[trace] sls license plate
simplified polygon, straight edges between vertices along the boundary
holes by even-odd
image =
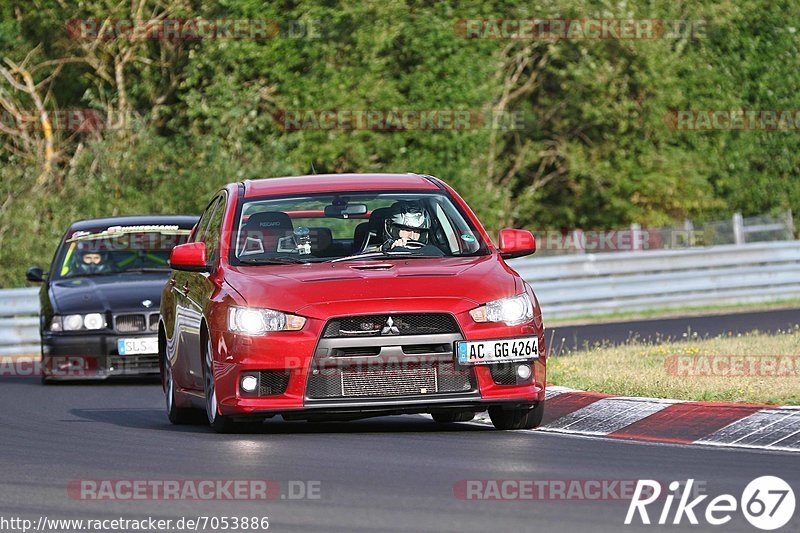
[[[144,354],[158,354],[158,337],[141,337],[137,338],[118,339],[118,351],[120,356]]]

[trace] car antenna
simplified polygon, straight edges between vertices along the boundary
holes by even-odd
[[[312,175],[316,175],[316,171],[314,166],[313,161],[310,164],[310,172]]]

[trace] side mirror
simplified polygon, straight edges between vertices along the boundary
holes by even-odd
[[[40,267],[34,266],[27,269],[26,273],[26,277],[27,281],[39,283],[44,281],[45,276],[42,268]]]
[[[194,272],[209,272],[210,268],[207,263],[205,243],[199,242],[175,246],[171,252],[170,261],[171,269]]]
[[[535,253],[536,249],[536,244],[535,239],[531,232],[526,230],[512,229],[504,229],[500,231],[499,242],[499,248],[500,254],[503,258],[508,259],[525,256]]]

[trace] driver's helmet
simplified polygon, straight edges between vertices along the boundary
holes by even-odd
[[[388,237],[392,242],[400,238],[399,232],[402,230],[411,230],[419,233],[418,243],[424,244],[428,244],[428,234],[431,224],[430,217],[427,211],[416,202],[405,201],[401,201],[392,205],[390,213],[386,219],[385,224],[385,230]]]
[[[108,252],[99,250],[87,242],[82,242],[77,244],[76,249],[76,253],[75,270],[81,274],[99,274],[104,273],[110,270],[109,257]]]

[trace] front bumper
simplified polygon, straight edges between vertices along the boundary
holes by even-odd
[[[130,334],[120,335],[107,332],[86,334],[61,334],[43,333],[42,338],[42,377],[51,380],[89,380],[106,379],[112,377],[157,376],[160,372],[157,354],[146,354],[120,356],[118,348],[118,339],[127,338],[156,337],[152,334]]]
[[[545,399],[546,350],[542,328],[532,323],[512,327],[496,324],[477,324],[465,313],[455,316],[460,332],[443,335],[325,339],[322,334],[326,321],[309,320],[302,331],[273,333],[260,337],[248,337],[224,331],[212,331],[212,345],[217,347],[215,371],[216,389],[221,414],[234,417],[268,417],[279,413],[285,418],[311,418],[317,416],[372,416],[378,414],[425,413],[453,409],[481,411],[492,405],[531,405]],[[455,364],[453,341],[521,337],[538,335],[543,355],[532,363],[532,377],[524,382],[502,379],[486,365],[463,367]],[[239,384],[244,375],[258,376],[260,386],[255,394],[244,394]],[[378,380],[393,389],[383,396],[369,388]],[[278,391],[269,389],[276,375],[285,377]],[[430,351],[409,354],[407,347],[431,346]],[[409,373],[408,368],[424,369],[424,375]],[[325,387],[324,372],[329,372],[330,387]],[[344,347],[352,348],[354,353],[340,353]],[[401,386],[391,380],[400,380]]]

